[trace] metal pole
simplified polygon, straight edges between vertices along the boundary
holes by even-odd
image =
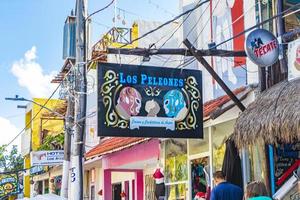
[[[83,200],[83,148],[84,144],[83,139],[84,139],[85,123],[85,119],[77,123],[77,120],[80,119],[85,118],[86,114],[86,78],[85,55],[85,20],[86,16],[85,9],[85,0],[76,0],[76,59],[75,78],[76,76],[75,85],[75,106],[74,110],[75,114],[74,137],[74,148],[72,153],[71,184],[71,198],[68,199],[77,200]]]
[[[67,97],[68,104],[67,108],[65,125],[64,140],[64,154],[63,171],[61,193],[61,197],[68,199],[68,195],[69,177],[70,159],[71,141],[71,137],[73,124],[74,108],[74,104],[70,96]]]

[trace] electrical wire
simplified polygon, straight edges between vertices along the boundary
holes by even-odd
[[[7,119],[14,118],[24,116],[24,113],[21,113],[17,114],[7,116],[3,117]]]
[[[195,24],[189,32],[186,37],[186,39],[189,35],[194,29],[202,17],[203,15],[207,10],[210,6],[210,4],[203,12],[199,17],[197,21],[197,23],[195,23]],[[209,18],[204,25],[202,29],[197,36],[194,42],[193,41],[193,45],[198,39],[204,30],[210,20]],[[177,66],[176,68],[184,68],[188,65],[192,63],[191,61],[189,64],[181,65],[180,63],[179,67]],[[218,0],[218,1],[212,11],[213,14],[217,6],[220,2],[220,0]],[[184,42],[182,41],[180,45],[179,46]],[[169,59],[171,57],[170,55]],[[166,63],[165,61],[164,65]]]
[[[159,49],[160,49],[172,38],[179,29],[187,20],[193,12],[190,12],[186,17],[175,30],[169,37],[161,46]],[[200,0],[196,6],[199,4],[201,4],[200,6],[208,2],[210,0],[202,2],[200,1],[202,0]],[[194,27],[196,26],[201,17],[200,17],[196,23],[195,23]],[[209,8],[209,5],[208,6]]]
[[[61,81],[49,97],[48,97],[46,101],[36,114],[34,116],[25,126],[10,142],[6,144],[6,148],[7,147],[13,143],[27,128],[33,121],[44,108],[42,108],[46,106],[46,105],[52,98],[58,90],[63,83],[63,81]],[[66,74],[64,78],[65,80],[67,76],[71,71],[71,68]],[[73,64],[72,67],[74,67]]]
[[[244,16],[257,6],[257,5],[261,3],[259,1],[257,2],[252,6],[245,12],[244,12],[233,22],[229,25],[221,30],[219,34],[215,36],[216,38],[222,34],[222,32],[223,32],[231,27],[237,22]]]
[[[45,107],[45,106],[50,100],[54,95],[59,88],[61,84],[58,85],[58,86],[53,92],[43,105],[44,106],[40,108],[39,110],[34,116],[26,125],[11,141],[7,144],[5,145],[8,146],[14,142],[27,128],[31,123],[38,115],[44,108],[43,107]]]
[[[160,25],[154,29],[151,30],[139,37],[131,41],[131,43],[135,42],[145,37],[154,32],[155,32],[165,26],[173,22],[183,16],[193,11],[202,5],[203,4],[198,4],[200,5],[196,5],[195,7],[188,10],[184,12],[179,15],[178,15],[172,19]],[[123,48],[127,46],[129,44],[125,44],[120,47],[121,48]],[[208,2],[211,0],[207,0],[204,2]]]
[[[297,4],[274,16],[272,16],[272,17],[257,24],[235,35],[224,41],[219,43],[212,47],[210,48],[212,49],[216,48],[221,45],[227,43],[227,42],[232,40],[254,29],[255,28],[259,27],[264,24],[277,18],[280,17],[284,18],[284,17],[288,16],[288,14],[283,16],[281,15],[285,14],[291,10],[299,6],[300,6],[300,3]],[[296,12],[292,11],[293,14]],[[298,12],[300,9],[297,10],[297,11]]]
[[[247,72],[250,73],[258,73],[258,71],[250,71],[245,67],[238,62],[237,62],[232,59],[224,57],[220,57],[222,58],[235,64],[236,64]]]
[[[212,19],[209,18],[205,23],[203,27],[200,32],[199,32],[197,36],[193,42],[192,44],[195,45],[196,42],[198,42],[198,40],[201,35],[205,29],[207,25],[210,21]],[[211,15],[213,15],[214,12],[220,2],[220,0],[218,0],[218,1],[212,11]]]
[[[92,13],[86,17],[84,21],[86,21],[91,17],[96,14],[106,9],[111,6],[114,2],[116,0],[112,0],[111,2],[104,7]]]
[[[186,37],[187,38],[190,34],[196,27],[196,26],[202,17],[209,7],[209,4],[199,17],[194,25],[188,33]],[[169,56],[167,60],[164,62],[162,66],[165,66],[166,63],[169,62],[169,61],[172,56],[173,55]],[[183,44],[183,40],[178,46],[178,48]],[[204,5],[202,4],[207,3],[207,1],[203,1],[201,5]],[[181,63],[179,66],[183,66]],[[219,0],[217,4],[218,4],[220,0]],[[186,66],[188,65],[184,65],[184,67]],[[175,68],[179,68],[178,66]],[[197,8],[197,5],[196,6]],[[184,58],[183,59],[184,61]]]

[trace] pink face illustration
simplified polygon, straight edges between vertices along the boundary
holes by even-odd
[[[129,116],[135,116],[139,114],[141,106],[141,103],[142,99],[140,94],[135,88],[129,87],[124,87],[121,91],[119,97],[117,101],[117,109],[119,113],[123,118],[128,119],[131,117]]]

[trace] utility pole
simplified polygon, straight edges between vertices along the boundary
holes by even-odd
[[[85,0],[76,0],[76,56],[75,79],[75,101],[74,114],[75,118],[74,129],[74,147],[72,153],[71,183],[71,190],[70,194],[69,199],[76,200],[83,200],[83,156],[84,144],[85,120],[81,120],[86,117],[86,82],[85,51],[85,46],[86,42],[85,33],[86,32],[85,23],[86,15]]]
[[[68,199],[68,193],[69,179],[70,159],[71,141],[71,137],[73,129],[74,109],[74,104],[70,95],[67,96],[67,101],[68,105],[67,106],[67,110],[65,119],[65,123],[64,142],[64,154],[63,169],[62,186],[61,193],[61,197]]]

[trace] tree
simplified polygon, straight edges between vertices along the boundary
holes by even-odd
[[[43,140],[42,144],[41,145],[38,149],[39,150],[62,150],[64,145],[64,133],[60,133],[56,135],[50,135],[52,134],[47,135]]]
[[[23,159],[21,155],[18,151],[16,145],[12,145],[14,146],[8,151],[7,145],[3,145],[1,146],[0,147],[0,171],[3,172],[13,171],[22,170],[23,168]]]

